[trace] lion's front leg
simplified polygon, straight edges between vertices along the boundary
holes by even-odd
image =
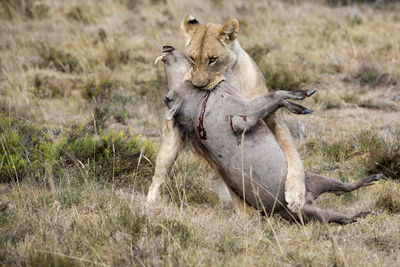
[[[164,115],[163,128],[162,144],[156,159],[155,173],[152,179],[152,183],[149,189],[147,197],[147,202],[152,203],[160,199],[160,189],[161,185],[165,182],[165,177],[168,176],[175,161],[178,155],[183,147],[183,142],[181,138],[177,129],[173,126],[172,121],[167,121]]]
[[[282,149],[287,159],[288,165],[288,171],[286,180],[285,185],[285,199],[288,204],[288,208],[292,211],[297,213],[301,210],[305,203],[305,174],[303,164],[298,153],[294,143],[290,132],[286,125],[274,115],[272,115],[266,121],[268,125],[274,133],[276,138]]]

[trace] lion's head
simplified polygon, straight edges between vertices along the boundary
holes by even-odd
[[[239,22],[235,19],[228,19],[222,26],[220,25],[209,23],[205,24],[201,24],[194,18],[190,15],[187,15],[182,22],[182,28],[188,36],[188,39],[186,44],[189,48],[188,55],[192,66],[190,74],[190,79],[194,86],[199,87],[204,90],[210,90],[216,86],[220,81],[224,79],[224,74],[228,67],[229,69],[235,61],[235,55],[231,50],[237,35],[239,28]]]

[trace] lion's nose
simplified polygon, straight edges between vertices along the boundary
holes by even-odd
[[[193,77],[192,82],[192,84],[196,87],[202,88],[203,87],[207,86],[209,82],[207,78],[201,77],[200,75],[198,76]]]

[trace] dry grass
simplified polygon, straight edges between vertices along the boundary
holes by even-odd
[[[279,266],[286,265],[395,266],[400,260],[400,173],[400,103],[394,96],[400,94],[400,36],[400,5],[394,1],[302,1],[237,1],[233,3],[209,1],[106,0],[102,1],[0,0],[0,262],[5,265],[63,266],[76,265],[120,265]],[[369,173],[383,172],[387,178],[373,186],[338,197],[324,194],[318,201],[318,205],[350,213],[369,209],[377,213],[350,225],[323,225],[313,222],[303,226],[288,222],[279,217],[261,217],[254,211],[246,218],[224,208],[210,188],[207,165],[187,150],[180,157],[162,193],[164,200],[150,209],[144,202],[154,168],[154,160],[161,138],[162,99],[166,84],[162,69],[153,65],[154,58],[160,53],[162,45],[169,44],[184,50],[184,36],[179,27],[181,19],[189,12],[203,22],[210,21],[220,23],[230,17],[238,18],[241,26],[239,40],[260,66],[271,89],[317,88],[318,94],[303,103],[315,111],[309,116],[295,116],[284,112],[283,116],[297,141],[306,169],[349,182]]]

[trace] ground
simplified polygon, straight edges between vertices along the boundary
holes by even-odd
[[[48,0],[0,0],[0,263],[7,265],[175,265],[259,266],[306,265],[395,266],[400,260],[400,36],[400,3],[393,1],[251,1],[239,0],[235,1],[117,0],[54,1]],[[201,22],[223,23],[227,18],[236,17],[240,23],[239,41],[262,69],[270,90],[306,88],[319,90],[316,95],[301,103],[314,110],[311,115],[301,116],[280,112],[294,136],[306,169],[345,181],[351,181],[372,173],[384,172],[385,178],[374,185],[339,197],[327,194],[317,201],[316,205],[352,214],[367,210],[375,213],[348,225],[309,223],[304,225],[286,221],[278,216],[261,216],[251,209],[246,217],[224,208],[210,188],[208,165],[187,149],[180,157],[163,191],[163,200],[151,208],[146,205],[146,195],[154,169],[154,161],[161,142],[162,116],[165,110],[162,100],[167,88],[162,67],[153,63],[165,44],[184,50],[185,37],[180,28],[181,19],[189,12]]]

